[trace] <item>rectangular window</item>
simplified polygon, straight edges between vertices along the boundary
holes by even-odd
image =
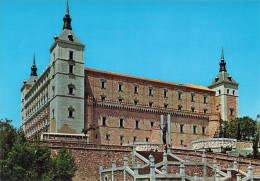
[[[149,102],[149,106],[152,107],[153,106],[153,102]]]
[[[101,96],[101,100],[104,101],[106,100],[106,96],[102,95]]]
[[[139,101],[138,100],[134,100],[134,105],[137,105]]]
[[[120,137],[120,141],[124,141],[124,136],[121,135]]]
[[[183,145],[184,144],[184,140],[180,140],[180,145]]]
[[[69,110],[69,117],[73,117],[73,111],[71,110]]]
[[[106,117],[102,117],[102,124],[103,126],[107,126],[107,118]]]
[[[101,89],[105,89],[106,87],[106,80],[101,80]]]
[[[182,100],[182,92],[178,92],[178,100]]]
[[[69,59],[72,60],[73,60],[73,51],[69,51]]]
[[[230,116],[233,116],[234,114],[234,109],[232,107],[230,110]]]
[[[137,141],[137,137],[135,135],[133,138],[133,142],[136,142]]]
[[[164,98],[167,98],[168,96],[168,90],[164,90]]]
[[[149,96],[152,96],[153,94],[153,88],[151,87],[149,87]]]
[[[180,125],[180,133],[184,133],[184,125]]]
[[[108,134],[106,134],[106,140],[110,140],[110,135]]]
[[[146,142],[149,142],[149,138],[146,138]]]
[[[150,128],[153,128],[155,123],[156,122],[152,121],[150,123]]]
[[[204,96],[204,104],[208,103],[207,102],[207,96]]]
[[[123,83],[119,82],[121,83],[118,83],[118,91],[122,91],[123,89]]]
[[[193,134],[197,134],[197,126],[193,126]]]
[[[124,119],[120,118],[119,121],[119,127],[123,128],[124,126]]]
[[[194,102],[195,100],[195,94],[191,94],[191,102]]]
[[[227,89],[227,94],[229,94],[229,89]]]
[[[74,66],[73,65],[69,65],[69,73],[72,74],[73,74],[73,68]]]
[[[204,125],[202,128],[202,134],[205,135],[206,133],[206,127]]]
[[[140,120],[135,120],[135,128],[138,129],[140,128]]]
[[[69,94],[71,94],[72,96],[73,92],[73,88],[71,86],[69,89]]]
[[[204,113],[206,114],[207,113],[207,109],[204,109]]]
[[[118,98],[118,102],[121,103],[123,102],[123,98]]]
[[[233,95],[235,95],[235,90],[233,90]]]
[[[195,107],[191,107],[191,111],[194,112],[195,112]]]
[[[168,104],[164,104],[164,108],[167,109],[168,108]]]
[[[134,93],[137,94],[138,94],[138,86],[136,85],[134,85]]]
[[[178,109],[179,111],[182,110],[182,106],[180,105],[178,105]]]

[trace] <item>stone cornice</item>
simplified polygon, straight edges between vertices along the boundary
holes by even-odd
[[[161,109],[148,108],[125,105],[117,104],[102,102],[94,102],[94,105],[97,106],[111,108],[120,109],[124,109],[134,111],[148,112],[152,113],[161,114],[169,114],[179,117],[177,116],[186,117],[192,117],[196,118],[209,119],[209,116],[207,115],[203,115],[199,114],[189,113],[173,111],[159,110]]]

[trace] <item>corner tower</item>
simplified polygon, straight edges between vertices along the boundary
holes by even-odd
[[[215,105],[216,103],[216,111],[220,113],[222,120],[230,120],[234,119],[239,116],[238,97],[238,86],[239,84],[227,73],[226,64],[224,57],[223,49],[222,47],[221,62],[219,63],[220,67],[219,73],[209,87],[211,89],[215,90],[216,94]]]
[[[51,77],[50,84],[50,132],[57,133],[68,133],[79,134],[84,127],[84,49],[85,45],[80,42],[80,41],[72,31],[71,20],[72,22],[69,12],[69,5],[67,0],[67,6],[65,15],[63,19],[64,23],[62,32],[60,36],[55,35],[54,38],[55,42],[53,44],[50,49],[51,58],[50,63],[50,73]]]

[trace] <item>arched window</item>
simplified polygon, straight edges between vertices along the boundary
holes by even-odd
[[[72,95],[74,94],[75,85],[71,84],[68,85],[69,94]]]
[[[69,113],[68,117],[70,118],[74,118],[74,111],[75,111],[73,107],[71,105],[68,109]]]

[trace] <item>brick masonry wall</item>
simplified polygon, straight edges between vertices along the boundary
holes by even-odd
[[[237,113],[237,105],[236,103],[237,97],[231,95],[227,95],[227,114],[228,120],[230,120],[234,119],[238,116]],[[234,109],[234,113],[232,116],[230,113],[230,109]]]
[[[129,143],[133,142],[133,137],[135,136],[137,142],[146,142],[146,138],[148,138],[148,141],[157,142],[161,142],[160,118],[160,114],[156,113],[141,111],[136,111],[132,110],[111,108],[105,107],[100,107],[98,106],[93,108],[93,124],[99,126],[99,129],[96,130],[89,133],[91,137],[89,141],[101,144],[108,144],[117,145]],[[184,116],[177,116],[171,115],[172,146],[179,146],[190,145],[191,141],[199,139],[213,137],[216,127],[217,123],[210,127],[210,120],[203,118],[199,118]],[[119,127],[119,120],[120,118],[124,119],[124,127],[122,128]],[[135,127],[135,120],[139,120],[140,127],[137,130]],[[106,117],[106,126],[102,125],[102,117]],[[184,132],[180,134],[180,125],[184,125]],[[197,126],[197,132],[195,135],[193,132],[193,126]],[[206,127],[206,134],[202,134],[202,127]],[[166,114],[164,117],[164,121],[166,124],[167,120]],[[154,126],[151,128],[151,122],[154,122]],[[120,136],[123,136],[123,141],[120,140]],[[109,135],[109,139],[106,139],[106,135]],[[181,144],[181,140],[183,140],[183,144]]]
[[[130,166],[131,164],[130,153],[131,147],[122,146],[102,145],[89,144],[69,143],[64,143],[50,142],[46,144],[51,148],[51,150],[53,155],[56,155],[63,143],[71,151],[74,158],[77,166],[77,170],[73,180],[89,180],[94,181],[99,180],[99,166],[102,162],[104,170],[112,167],[112,161],[116,161],[116,167],[123,166],[123,161],[125,154],[128,158],[128,162]],[[206,153],[206,159],[208,163],[212,164],[215,157],[221,169],[226,169],[228,165],[231,167],[233,166],[233,161],[236,160],[239,162],[239,168],[243,171],[247,172],[247,167],[251,162],[254,169],[254,175],[260,175],[260,161],[251,159],[243,158],[239,158],[217,153]],[[202,153],[193,151],[176,149],[172,149],[172,153],[181,158],[185,160],[186,155],[189,154],[191,162],[196,161],[201,161],[201,157]],[[192,167],[187,165],[185,167],[185,173],[191,176],[194,176],[194,173],[199,173],[199,175],[203,175],[203,166]],[[175,173],[179,172],[179,166],[169,166],[170,173]],[[115,173],[115,179],[122,180],[122,173]],[[111,174],[108,172],[101,175],[103,179],[107,174],[109,176],[109,180],[111,180]],[[207,168],[207,173],[212,176],[212,169]],[[130,175],[127,174],[127,180],[133,180]]]
[[[195,107],[195,112],[203,113],[203,109],[207,109],[209,113],[214,113],[215,111],[214,107],[215,93],[211,91],[207,91],[199,89],[186,87],[179,84],[179,86],[160,83],[154,81],[142,80],[129,77],[114,75],[110,73],[104,73],[94,72],[87,70],[85,72],[85,88],[86,96],[92,96],[97,100],[101,100],[101,95],[105,95],[107,101],[118,103],[118,99],[119,97],[123,98],[123,103],[127,103],[129,105],[134,105],[134,99],[138,100],[138,106],[148,106],[149,101],[152,102],[154,107],[158,107],[164,108],[164,104],[168,104],[168,108],[177,109],[180,104],[183,108],[183,110],[191,111],[191,107]],[[103,79],[106,83],[105,84],[105,88],[101,88],[101,82]],[[182,92],[182,98],[180,101],[178,98],[178,92]],[[122,85],[122,89],[120,92],[118,89],[118,85],[120,82]],[[138,86],[138,93],[134,93],[134,86]],[[164,90],[168,90],[167,97],[164,97]],[[152,88],[152,95],[149,95],[149,88]],[[191,101],[191,94],[194,94],[194,101]],[[207,96],[207,103],[204,103],[204,96]]]

